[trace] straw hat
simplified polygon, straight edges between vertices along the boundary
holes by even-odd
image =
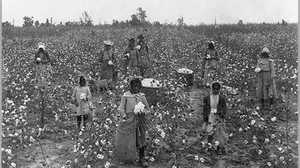
[[[262,50],[262,53],[265,53],[269,54],[270,52],[270,50],[266,47],[265,46]]]
[[[38,45],[38,49],[43,48],[41,49],[45,50],[45,44],[41,42],[39,42]]]
[[[109,40],[105,40],[104,43],[106,45],[112,46],[113,44],[113,42]]]

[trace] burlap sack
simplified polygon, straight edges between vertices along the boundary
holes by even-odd
[[[136,120],[133,118],[126,121],[121,122],[117,130],[115,140],[115,144],[114,155],[116,160],[123,162],[134,162],[137,158],[136,138]]]

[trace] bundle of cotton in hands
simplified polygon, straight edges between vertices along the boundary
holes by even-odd
[[[80,96],[80,100],[86,100],[87,98],[86,94],[85,93],[81,93]]]
[[[255,71],[257,73],[261,71],[261,68],[257,67],[256,66]]]
[[[110,65],[113,65],[113,62],[111,60],[107,63]]]
[[[139,102],[139,103],[135,105],[134,112],[135,114],[144,113],[144,111],[145,105],[141,102]]]

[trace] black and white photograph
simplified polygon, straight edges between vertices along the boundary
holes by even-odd
[[[1,141],[0,167],[7,168],[298,168],[298,93],[298,45],[297,41],[298,25],[298,0],[50,0],[2,0],[2,35],[1,80],[2,84]]]

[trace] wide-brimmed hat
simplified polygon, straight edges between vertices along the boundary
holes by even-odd
[[[38,49],[40,49],[40,48],[44,50],[45,50],[45,44],[41,42],[39,42],[38,45]]]
[[[270,52],[270,50],[266,47],[264,47],[261,52],[261,53],[265,53],[269,54]]]
[[[106,40],[102,42],[105,43],[103,44],[110,46],[112,46],[114,43],[110,40]]]

